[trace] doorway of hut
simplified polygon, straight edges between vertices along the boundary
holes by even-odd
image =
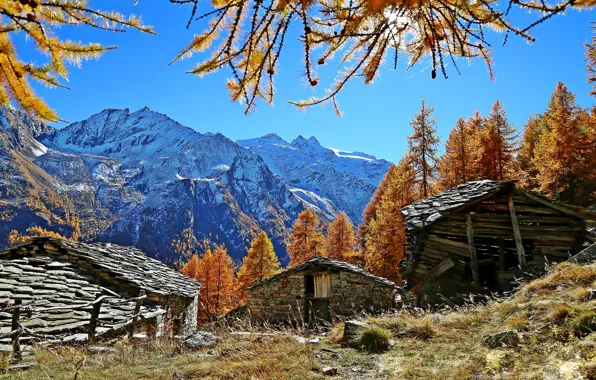
[[[490,238],[475,238],[475,244],[477,255],[479,278],[480,285],[492,291],[509,291],[513,287],[514,275],[520,271],[519,264],[519,259],[516,245],[514,240],[494,237]],[[527,262],[532,260],[532,241],[523,241]],[[469,276],[472,278],[472,274],[470,270]]]
[[[309,325],[314,325],[323,322],[330,322],[331,318],[330,307],[331,285],[330,274],[326,273],[305,274],[305,308],[306,320]]]

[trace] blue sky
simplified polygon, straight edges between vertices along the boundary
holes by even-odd
[[[39,95],[43,96],[62,118],[72,122],[83,119],[106,108],[128,108],[135,110],[147,106],[201,132],[220,132],[233,139],[254,137],[273,132],[288,140],[300,135],[307,137],[315,135],[323,145],[341,149],[362,151],[397,162],[406,150],[411,118],[419,110],[421,97],[435,107],[439,121],[438,128],[443,142],[459,117],[467,117],[477,109],[486,115],[497,98],[503,103],[511,121],[521,129],[530,115],[543,111],[558,81],[563,81],[577,96],[578,103],[586,108],[593,105],[595,99],[587,94],[590,88],[585,79],[584,43],[591,38],[590,22],[594,15],[592,11],[570,11],[565,15],[556,17],[537,27],[533,33],[537,40],[533,45],[519,38],[511,38],[506,46],[500,46],[501,36],[493,39],[496,82],[492,82],[483,61],[459,61],[461,76],[452,68],[448,68],[449,79],[431,79],[428,59],[406,72],[407,60],[402,56],[396,71],[386,64],[374,85],[365,86],[358,78],[348,85],[338,98],[344,116],[338,118],[330,106],[311,108],[301,112],[286,101],[304,99],[322,93],[324,83],[332,81],[333,65],[327,69],[317,94],[302,79],[302,49],[296,41],[297,33],[293,33],[281,59],[276,82],[277,93],[275,106],[260,104],[251,115],[245,117],[243,105],[231,101],[224,85],[231,72],[223,71],[202,78],[184,73],[201,59],[200,55],[168,67],[169,62],[191,39],[193,35],[202,31],[204,24],[194,22],[189,30],[185,28],[190,9],[163,1],[141,0],[133,7],[133,0],[88,1],[93,6],[141,15],[145,23],[154,26],[157,36],[145,35],[132,30],[125,33],[110,33],[79,28],[62,29],[60,33],[73,39],[119,46],[117,50],[109,51],[100,60],[84,62],[82,68],[72,68],[67,90],[35,87]],[[23,58],[43,62],[44,58],[34,54],[27,45],[22,51]]]

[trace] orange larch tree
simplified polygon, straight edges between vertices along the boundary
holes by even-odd
[[[338,260],[347,261],[348,258],[353,255],[356,244],[356,238],[355,240],[353,225],[345,212],[341,212],[336,215],[335,220],[328,226],[327,231],[326,244],[327,242],[327,253],[330,258]]]
[[[199,276],[199,271],[201,267],[201,260],[197,254],[193,254],[190,258],[186,263],[184,263],[180,269],[180,272],[185,276],[193,279],[198,280]]]
[[[272,276],[280,271],[280,263],[274,251],[273,245],[266,232],[262,231],[252,241],[246,256],[244,257],[243,262],[237,273],[237,294],[241,303],[246,303],[246,288],[264,279]]]
[[[379,185],[372,198],[363,211],[362,221],[357,230],[357,235],[358,243],[362,251],[366,252],[366,241],[365,237],[368,232],[368,230],[370,223],[376,216],[376,208],[386,190],[389,178],[395,174],[397,170],[397,166],[392,163],[384,177],[379,184]]]
[[[325,243],[325,239],[320,225],[320,221],[316,214],[311,210],[305,210],[299,214],[298,218],[293,227],[293,231],[289,238],[289,243],[287,246],[287,251],[290,258],[290,266],[294,266],[311,258],[318,255],[326,256]]]
[[[537,190],[540,185],[537,179],[538,173],[534,160],[535,158],[536,148],[543,133],[548,129],[542,114],[530,117],[524,128],[524,135],[518,159],[520,172],[520,185],[528,190]]]
[[[428,107],[423,98],[420,112],[414,117],[410,123],[413,129],[413,134],[408,137],[408,141],[409,149],[408,156],[410,160],[410,164],[415,174],[415,180],[420,192],[425,198],[429,196],[434,192],[435,182],[438,176],[438,164],[439,158],[437,157],[438,145],[440,141],[436,127],[437,119],[434,115],[434,107]]]
[[[371,221],[366,237],[365,268],[376,275],[390,279],[399,283],[401,279],[399,271],[399,265],[406,252],[406,243],[404,219],[400,209],[418,199],[421,195],[414,186],[415,171],[409,164],[409,159],[404,157],[387,181],[387,187],[376,207],[375,218]]]
[[[481,156],[482,178],[485,179],[500,180],[511,179],[515,177],[517,173],[515,155],[518,149],[516,141],[517,136],[515,127],[509,123],[505,110],[501,103],[497,100],[494,104],[489,115],[486,120],[486,124],[481,137],[482,151]]]
[[[596,150],[593,124],[593,120],[587,112],[576,105],[574,96],[563,83],[559,82],[554,92],[544,115],[547,131],[542,133],[535,151],[535,156],[533,161],[538,173],[537,178],[540,184],[540,190],[547,195],[564,201],[581,205],[588,205],[594,201],[594,192],[596,188]]]
[[[440,184],[442,189],[447,189],[476,179],[476,170],[478,158],[477,131],[475,124],[469,123],[460,118],[456,124],[455,128],[451,131],[446,144],[446,150],[439,163],[439,173],[441,180]]]

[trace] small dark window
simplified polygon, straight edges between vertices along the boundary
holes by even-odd
[[[305,278],[305,292],[306,296],[313,297],[314,295],[315,290],[314,283],[314,279],[313,275],[306,275]]]

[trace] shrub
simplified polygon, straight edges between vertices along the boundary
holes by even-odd
[[[400,335],[401,337],[417,339],[424,340],[429,340],[435,335],[435,331],[431,323],[427,321],[420,325],[411,327],[412,328],[407,329],[404,333]]]
[[[561,304],[556,307],[550,314],[548,318],[551,322],[555,323],[560,324],[564,323],[568,318],[572,314],[573,310],[571,307],[565,304]]]
[[[360,334],[360,340],[359,342],[361,347],[371,352],[381,352],[385,351],[389,348],[390,344],[390,339],[392,335],[390,331],[386,329],[376,326],[372,326],[362,330]]]
[[[581,336],[585,336],[596,330],[596,312],[591,310],[587,311],[583,311],[577,314],[571,321],[570,325],[576,335]]]

